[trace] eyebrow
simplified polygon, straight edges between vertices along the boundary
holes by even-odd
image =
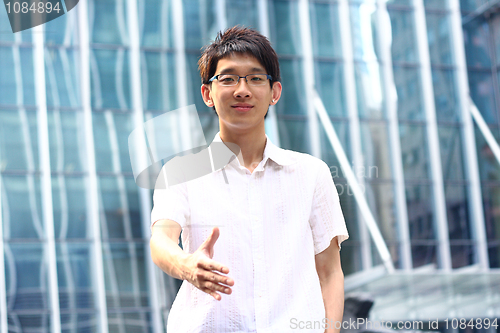
[[[226,74],[233,73],[237,70],[233,67],[229,67],[222,70],[219,74]],[[260,72],[264,73],[266,72],[265,69],[264,69],[260,67],[255,67],[250,69],[250,73]]]

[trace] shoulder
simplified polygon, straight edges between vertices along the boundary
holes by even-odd
[[[319,171],[322,170],[328,170],[329,168],[327,164],[322,160],[316,157],[309,154],[295,151],[281,148],[277,148],[280,150],[280,154],[284,157],[288,165],[306,169]]]

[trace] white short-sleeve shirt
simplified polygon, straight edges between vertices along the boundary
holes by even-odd
[[[184,252],[193,253],[205,241],[214,226],[219,226],[220,235],[214,247],[213,259],[227,266],[230,271],[228,275],[235,281],[231,295],[221,294],[222,301],[218,301],[186,281],[183,282],[170,311],[167,326],[167,333],[202,332],[244,332],[275,333],[297,331],[292,324],[302,321],[322,321],[325,316],[325,312],[319,280],[315,265],[315,255],[325,250],[336,235],[340,244],[348,235],[337,192],[327,164],[321,160],[310,155],[282,149],[272,144],[267,137],[263,159],[252,173],[235,159],[224,167],[226,178],[221,169],[202,177],[164,189],[156,189],[154,193],[154,207],[152,211],[152,222],[162,219],[170,219],[177,222],[182,228],[181,236]],[[214,142],[221,142],[220,133],[216,134]],[[320,327],[307,332],[325,332]]]

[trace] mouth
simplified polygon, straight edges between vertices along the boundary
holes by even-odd
[[[231,106],[232,108],[239,112],[247,112],[253,108],[253,106],[248,104],[236,104]]]

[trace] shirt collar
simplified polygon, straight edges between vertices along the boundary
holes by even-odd
[[[285,150],[276,146],[272,143],[266,134],[266,145],[264,150],[262,163],[259,164],[263,166],[266,165],[268,159],[270,159],[277,164],[281,166],[286,166],[294,163],[294,160],[287,155]],[[220,130],[215,136],[213,142],[222,142],[220,135]]]

